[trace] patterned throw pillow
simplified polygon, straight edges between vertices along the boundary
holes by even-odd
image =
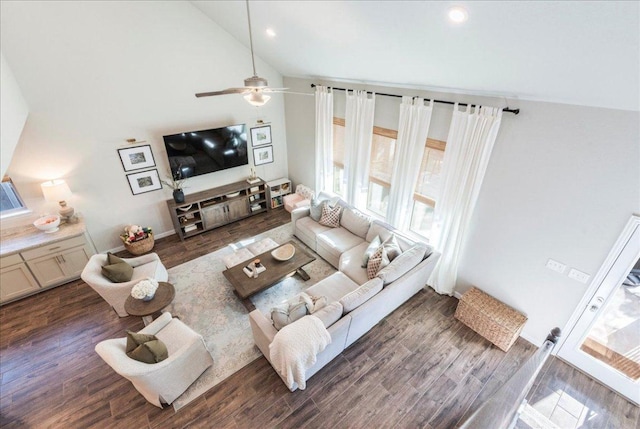
[[[378,235],[374,237],[374,238],[369,245],[363,255],[363,258],[361,266],[363,268],[367,268],[367,266],[368,262],[371,257],[381,245],[381,241],[379,236]]]
[[[368,279],[372,279],[376,276],[379,271],[390,263],[389,259],[387,256],[384,246],[380,246],[376,251],[369,259],[367,266],[367,275]]]
[[[340,215],[342,207],[338,205],[332,208],[329,204],[325,203],[322,207],[322,214],[319,223],[322,225],[330,227],[335,228],[340,226]]]

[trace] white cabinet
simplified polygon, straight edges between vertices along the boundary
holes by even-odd
[[[291,181],[285,178],[281,178],[273,181],[267,182],[266,185],[270,201],[270,205],[272,209],[278,208],[284,205],[283,197],[291,193]]]
[[[38,291],[40,288],[36,280],[31,273],[22,259],[19,254],[15,254],[0,258],[0,302],[11,300],[18,297]]]
[[[95,253],[85,237],[83,235],[47,243],[35,248],[10,255],[1,258],[2,264],[0,275],[0,302],[4,302],[34,293],[44,289],[62,284],[79,277],[90,257]]]

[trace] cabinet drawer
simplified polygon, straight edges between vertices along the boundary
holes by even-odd
[[[13,254],[0,258],[0,268],[4,268],[13,265],[23,262],[22,259],[19,254]]]
[[[30,260],[51,254],[58,253],[67,249],[75,247],[85,245],[85,239],[82,234],[81,236],[75,237],[52,243],[42,247],[22,252],[22,257],[26,260]]]

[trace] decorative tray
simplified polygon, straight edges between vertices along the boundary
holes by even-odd
[[[295,254],[295,247],[290,244],[286,244],[272,251],[271,254],[276,260],[281,261],[286,261],[292,258]]]

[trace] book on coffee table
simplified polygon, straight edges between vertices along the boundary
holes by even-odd
[[[243,270],[248,277],[254,277],[253,264],[249,264],[243,268]],[[260,264],[260,265],[256,267],[257,269],[258,274],[262,273],[262,272],[266,271],[266,267],[264,265]]]

